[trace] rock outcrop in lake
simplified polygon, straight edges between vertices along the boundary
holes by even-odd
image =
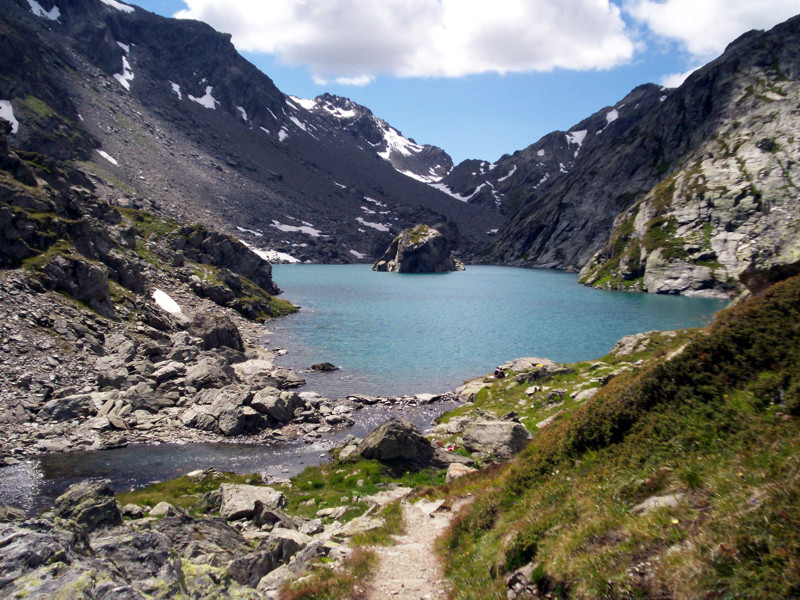
[[[406,229],[393,240],[382,257],[373,266],[372,270],[402,273],[439,273],[463,270],[464,266],[461,262],[453,257],[451,242],[438,230],[423,223],[410,229]]]

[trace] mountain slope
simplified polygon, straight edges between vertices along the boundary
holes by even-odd
[[[800,95],[800,66],[798,62],[800,19],[796,19],[768,34],[753,34],[744,39],[721,60],[693,74],[686,85],[716,88],[730,85],[730,99],[723,118],[716,122],[714,132],[682,157],[671,174],[632,207],[618,217],[609,242],[581,272],[583,282],[600,287],[698,295],[717,295],[736,291],[742,278],[751,279],[755,273],[789,265],[800,266],[800,216],[797,201],[800,190],[800,153],[796,140],[800,122],[797,100]]]
[[[797,219],[793,199],[796,195],[795,151],[791,141],[800,127],[793,105],[800,66],[798,47],[800,20],[795,18],[767,32],[753,31],[733,42],[722,56],[694,74],[678,89],[665,89],[651,84],[638,87],[614,106],[605,108],[565,132],[553,132],[522,151],[506,155],[493,164],[469,161],[455,167],[439,184],[468,202],[497,209],[512,218],[501,230],[488,258],[499,263],[578,270],[605,246],[596,262],[599,266],[615,254],[612,247],[619,234],[610,232],[618,215],[649,194],[658,194],[658,184],[684,170],[690,170],[709,153],[718,158],[703,167],[699,175],[711,189],[719,177],[715,200],[705,197],[695,201],[690,190],[675,202],[674,210],[681,213],[677,235],[704,230],[705,222],[712,227],[713,246],[685,251],[698,260],[721,264],[710,277],[705,271],[687,277],[695,283],[667,282],[681,277],[678,267],[663,275],[663,259],[654,258],[654,284],[639,288],[667,292],[707,290],[723,295],[738,285],[735,280],[751,261],[757,266],[765,260],[792,261],[794,228],[781,227],[777,233],[773,225],[781,218]],[[772,216],[760,221],[740,211],[727,210],[724,206],[741,203],[741,192],[752,199],[760,194],[772,197],[759,205]],[[641,252],[641,268],[614,274],[613,288],[619,280],[640,279],[648,254]],[[751,221],[740,238],[722,235],[739,229],[738,219]],[[608,285],[607,272],[586,279]],[[644,223],[667,214],[655,214],[651,207]],[[638,238],[644,237],[644,226],[637,226]],[[738,244],[750,244],[750,250],[736,248]],[[771,231],[768,241],[758,232]],[[698,210],[707,216],[695,219]]]
[[[120,3],[109,4],[96,0],[65,0],[38,3],[48,16],[57,7],[57,20],[36,14],[27,0],[1,0],[0,29],[7,31],[0,66],[9,76],[0,81],[0,99],[9,103],[19,124],[10,143],[26,149],[41,150],[54,118],[64,122],[64,136],[81,142],[72,158],[92,161],[83,167],[95,173],[99,191],[113,201],[159,210],[171,216],[212,223],[257,245],[290,253],[300,258],[344,262],[370,256],[387,245],[392,233],[421,221],[452,220],[462,234],[462,251],[468,253],[486,244],[486,231],[503,222],[496,214],[467,205],[399,173],[391,165],[320,115],[307,110],[278,90],[270,79],[237,54],[228,37],[199,22],[166,19]]]

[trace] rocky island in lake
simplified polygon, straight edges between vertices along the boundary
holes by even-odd
[[[464,270],[464,265],[452,256],[452,246],[448,239],[437,229],[421,224],[412,228],[404,230],[393,240],[382,257],[375,262],[373,266],[374,271],[405,273],[439,273]]]

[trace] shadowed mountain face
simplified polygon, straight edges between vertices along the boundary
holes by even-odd
[[[398,172],[393,166],[416,175],[444,176],[453,163],[442,150],[417,145],[363,108],[339,97],[321,97],[314,106],[281,93],[270,79],[237,53],[229,37],[199,22],[167,19],[124,4],[90,0],[45,0],[35,4],[24,0],[0,0],[0,100],[9,104],[17,124],[10,140],[11,145],[81,162],[84,169],[94,175],[101,193],[116,203],[152,209],[181,219],[204,222],[227,231],[261,248],[279,250],[304,260],[347,262],[375,257],[401,229],[422,221],[452,220],[461,232],[460,249],[467,257],[489,243],[488,230],[498,227],[505,219],[496,213],[453,198]],[[336,118],[336,110],[354,110],[353,118]]]

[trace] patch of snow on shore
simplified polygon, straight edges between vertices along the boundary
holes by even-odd
[[[134,7],[126,5],[116,0],[100,0],[105,4],[126,13],[130,13],[134,12]]]
[[[244,242],[241,242],[250,250],[264,260],[270,263],[286,263],[293,264],[300,263],[301,261],[287,253],[280,252],[275,250],[262,250]]]
[[[193,101],[208,109],[216,109],[216,105],[220,103],[213,98],[212,94],[213,86],[207,86],[205,90],[205,96],[198,98],[188,94],[188,98]]]
[[[19,125],[17,120],[14,115],[13,108],[9,100],[0,100],[0,117],[10,122],[12,127],[11,134],[17,133]]]
[[[60,11],[57,6],[53,6],[53,7],[50,11],[46,11],[36,0],[28,0],[29,5],[32,13],[37,16],[45,19],[53,21],[57,21],[60,17]]]
[[[118,165],[118,161],[114,158],[102,150],[97,150],[98,154],[110,162],[115,165]]]
[[[152,295],[154,302],[165,311],[171,314],[178,314],[182,313],[181,307],[165,292],[159,289],[155,289]]]
[[[129,64],[126,56],[122,56],[122,64],[123,66],[122,73],[116,73],[112,76],[127,90],[130,90],[130,81],[134,80],[134,75]]]
[[[359,252],[355,250],[351,249],[349,252],[357,258],[359,259],[363,259],[366,258],[366,255]]]
[[[182,94],[181,89],[179,84],[170,81],[169,83],[171,84],[172,89],[177,95],[180,101],[181,99],[182,101]]]
[[[276,220],[273,220],[271,226],[283,232],[297,232],[306,234],[315,237],[319,237],[323,234],[309,223],[302,226],[294,226],[283,224]]]
[[[356,221],[367,227],[369,227],[382,232],[389,232],[390,228],[386,225],[381,223],[375,223],[366,221],[361,217],[357,217]]]

